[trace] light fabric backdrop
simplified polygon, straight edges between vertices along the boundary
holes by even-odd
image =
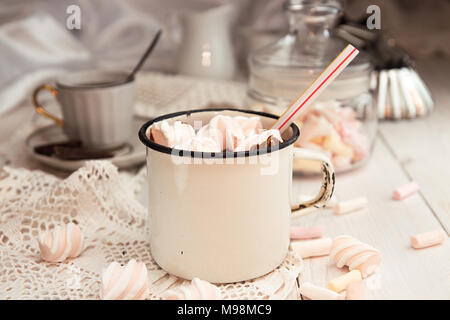
[[[1,0],[0,5],[0,114],[21,102],[24,98],[29,96],[36,84],[53,77],[65,70],[77,69],[94,66],[130,69],[143,51],[158,28],[164,28],[164,36],[144,68],[169,72],[175,72],[174,68],[177,49],[180,43],[182,32],[179,20],[179,14],[188,10],[200,10],[230,2],[236,6],[236,12],[233,27],[233,34],[236,54],[240,56],[241,66],[245,61],[246,48],[242,30],[250,29],[265,30],[277,30],[282,33],[288,27],[282,9],[283,0],[128,0]],[[381,7],[382,29],[389,29],[404,49],[414,57],[433,57],[437,56],[446,58],[450,57],[450,18],[450,0],[406,0],[386,1],[364,0],[348,0],[345,4],[346,11],[352,17],[363,16],[368,5],[377,4]],[[67,7],[73,4],[79,5],[81,9],[81,30],[66,30]]]

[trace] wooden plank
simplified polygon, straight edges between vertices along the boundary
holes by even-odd
[[[410,179],[418,182],[421,187],[421,193],[440,222],[449,234],[450,230],[450,105],[450,61],[427,60],[418,63],[419,73],[428,85],[433,94],[436,105],[434,111],[429,117],[407,121],[380,123],[379,131],[382,138],[398,159],[409,178],[400,182],[405,182]]]
[[[324,235],[332,238],[338,235],[347,234],[371,245],[380,250],[383,258],[383,266],[377,274],[365,280],[368,298],[375,299],[450,299],[450,243],[448,239],[441,246],[420,250],[410,249],[409,240],[410,236],[424,231],[440,228],[440,225],[420,195],[415,195],[403,201],[391,201],[391,192],[399,184],[407,180],[405,173],[381,140],[377,141],[372,158],[365,168],[337,176],[336,185],[337,196],[342,200],[360,196],[367,196],[369,204],[367,209],[341,216],[334,215],[331,211],[323,209],[316,213],[292,220],[293,225],[304,226],[322,225],[324,229]],[[302,275],[303,280],[326,287],[328,281],[348,271],[346,267],[341,270],[329,261],[329,257],[305,259],[305,270]],[[319,188],[319,178],[294,178],[294,194],[313,194]]]

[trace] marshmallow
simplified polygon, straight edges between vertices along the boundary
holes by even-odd
[[[163,295],[163,299],[168,300],[218,300],[222,299],[220,291],[218,287],[206,281],[197,278],[193,278],[189,286],[182,286],[176,289],[166,291]]]
[[[167,120],[162,120],[164,121],[158,122],[153,124],[150,130],[150,135],[147,134],[148,138],[153,140],[156,143],[165,146],[169,147],[169,139],[172,143],[174,139],[173,127],[169,124]]]
[[[299,145],[304,145],[308,143],[312,140],[318,137],[322,137],[329,136],[334,130],[332,125],[328,122],[326,118],[322,117],[318,117],[314,115],[309,115],[308,120],[301,125],[301,131],[302,133],[298,140]]]
[[[300,227],[291,227],[290,230],[290,239],[293,240],[302,240],[320,238],[322,237],[322,228],[319,226],[314,226],[312,227],[308,227],[304,228]]]
[[[332,151],[336,156],[345,157],[353,157],[354,153],[353,149],[344,143],[343,143],[341,138],[340,138],[339,134],[335,133],[334,133],[324,138],[322,145],[325,149]]]
[[[415,235],[411,237],[410,241],[413,248],[418,249],[424,248],[440,244],[444,241],[446,236],[444,231],[440,229],[437,229],[432,231]]]
[[[254,148],[265,148],[267,142],[269,138],[272,145],[273,144],[278,144],[283,141],[281,137],[280,133],[278,129],[270,129],[254,135],[248,137],[241,141],[237,146],[234,151],[239,152],[250,150]]]
[[[362,277],[360,271],[358,270],[353,270],[343,275],[332,280],[328,283],[328,289],[329,289],[335,292],[340,292],[344,290],[351,283],[358,282],[362,281]]]
[[[232,117],[228,116],[221,115],[217,115],[210,120],[209,124],[210,130],[215,131],[217,130],[222,138],[222,140],[220,143],[222,149],[230,150],[234,150],[239,142],[239,141],[243,140],[245,136],[242,128],[238,124],[238,122],[234,121]]]
[[[237,125],[237,126],[241,128],[245,136],[248,136],[260,133],[263,129],[262,124],[259,117],[251,117],[237,116],[233,118],[233,120]]]
[[[149,296],[148,274],[147,269],[145,264],[132,259],[128,263],[125,267],[116,262],[112,262],[103,272],[101,280],[102,280],[102,292],[101,296],[103,300],[143,300]]]
[[[335,193],[334,192],[332,196],[325,205],[325,208],[329,209],[333,209],[339,202],[338,198]],[[306,202],[308,202],[314,199],[315,196],[313,195],[300,195],[298,198],[297,202],[301,203]]]
[[[354,163],[367,158],[370,151],[370,142],[361,129],[362,123],[357,118],[356,112],[350,107],[343,107],[342,103],[329,101],[324,103],[316,102],[309,111],[299,116],[298,120],[302,122],[301,129],[302,133],[297,142],[300,147],[311,148],[314,146],[327,154],[332,160],[334,166],[338,169],[344,169],[350,166]]]
[[[209,123],[199,129],[196,134],[191,125],[176,121],[171,125],[167,120],[163,120],[152,125],[147,134],[148,137],[157,143],[168,147],[190,151],[208,152],[235,151],[246,151],[256,147],[264,147],[270,137],[270,143],[279,143],[283,141],[278,130],[273,129],[262,131],[262,125],[259,117],[249,117],[239,116],[233,117],[221,115],[217,115],[211,119]]]
[[[351,166],[353,157],[346,157],[336,156],[332,156],[332,162],[335,167],[343,169]]]
[[[219,129],[213,127],[209,124],[208,124],[199,129],[197,133],[196,137],[201,138],[206,138],[214,140],[215,142],[219,147],[220,151],[224,150],[226,146],[226,143],[224,146],[224,142],[227,138],[222,136],[222,132],[218,130]],[[229,138],[228,139],[232,139],[233,138]]]
[[[305,282],[300,285],[300,291],[301,295],[306,297],[312,300],[343,300],[343,295],[340,294],[325,288],[320,287],[312,284],[308,282]]]
[[[354,282],[349,284],[348,284],[346,288],[346,300],[365,300],[365,295],[363,282]]]
[[[337,214],[344,214],[348,213],[362,209],[366,207],[368,202],[366,197],[361,197],[349,200],[340,202],[334,206],[334,213]]]
[[[195,131],[191,125],[183,123],[180,121],[175,121],[173,125],[174,133],[174,140],[172,146],[185,143],[188,141],[192,140],[195,136]]]
[[[217,141],[211,138],[204,136],[205,137],[200,136],[196,136],[191,140],[179,145],[175,145],[174,148],[182,150],[192,151],[205,152],[220,152],[222,151]]]
[[[393,193],[393,199],[398,200],[402,200],[416,193],[420,188],[418,184],[417,183],[413,181],[403,185],[395,189]]]
[[[333,193],[332,197],[329,199],[325,206],[325,208],[329,209],[333,209],[339,202],[339,200],[336,194],[337,193]]]
[[[53,230],[44,233],[39,236],[38,241],[42,259],[49,262],[61,262],[69,258],[74,258],[80,255],[83,249],[84,238],[81,229],[73,223],[70,223],[63,227],[57,227]]]
[[[340,133],[342,137],[342,141],[347,145],[352,148],[355,154],[353,158],[359,159],[363,159],[367,157],[369,152],[369,144],[367,140],[367,137],[359,132],[359,128],[358,126],[359,122],[355,122],[343,121],[341,124],[341,129]]]
[[[346,265],[349,267],[349,270],[359,270],[364,278],[374,273],[381,264],[381,255],[376,249],[349,236],[340,236],[335,238],[332,244],[330,254],[330,258],[335,262],[337,267],[341,268]]]
[[[329,255],[332,243],[332,238],[319,238],[321,239],[308,240],[292,241],[290,245],[293,250],[299,254],[302,258],[306,258],[320,256]]]
[[[182,145],[187,144],[195,137],[195,131],[191,125],[183,123],[180,121],[175,121],[171,126],[167,120],[163,120],[152,125],[150,132],[152,140],[157,143],[171,148]]]

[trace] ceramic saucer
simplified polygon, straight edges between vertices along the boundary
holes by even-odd
[[[25,143],[27,150],[32,157],[42,163],[53,168],[72,171],[76,170],[84,165],[90,159],[76,160],[64,160],[48,155],[35,152],[35,147],[48,144],[64,142],[69,140],[61,128],[55,124],[36,129],[26,138]],[[145,147],[139,140],[138,135],[139,128],[149,119],[135,117],[133,121],[134,123],[133,131],[134,133],[127,143],[111,157],[100,159],[96,158],[95,160],[108,160],[110,161],[119,168],[129,168],[145,162],[145,156],[146,152]]]

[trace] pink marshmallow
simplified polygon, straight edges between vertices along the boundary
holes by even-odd
[[[197,278],[193,278],[189,286],[182,286],[175,289],[171,289],[167,291],[162,294],[162,298],[165,300],[218,300],[222,299],[220,289],[216,286],[206,281]]]
[[[318,117],[314,115],[310,115],[307,119],[303,124],[301,128],[302,133],[298,139],[298,143],[303,146],[308,143],[313,139],[317,137],[321,137],[330,135],[334,130],[332,125],[323,117]]]
[[[150,131],[150,135],[148,135],[148,138],[153,140],[156,143],[165,146],[169,147],[169,140],[173,141],[173,127],[169,124],[167,120],[163,120],[163,121],[153,124]]]
[[[341,169],[343,168],[350,167],[350,166],[352,162],[352,157],[346,157],[336,156],[332,156],[332,162],[335,168],[339,168]]]
[[[337,267],[341,268],[348,265],[349,270],[359,270],[363,277],[364,278],[374,273],[381,265],[382,261],[381,254],[374,248],[350,236],[337,236],[331,245],[330,258],[335,262]]]
[[[315,257],[320,256],[328,255],[330,253],[332,242],[333,242],[331,238],[321,238],[317,239],[309,240],[291,241],[291,248],[303,258]]]
[[[416,193],[420,188],[418,184],[416,182],[412,181],[399,187],[394,190],[393,195],[393,199],[398,200],[402,200]]]
[[[195,136],[192,140],[188,141],[187,140],[184,144],[176,145],[175,148],[178,149],[191,151],[206,152],[221,152],[222,150],[219,145],[217,141],[211,138],[207,137]]]
[[[339,215],[348,213],[356,211],[363,209],[367,206],[368,201],[366,197],[358,197],[360,198],[355,198],[350,200],[344,201],[342,201],[336,204],[333,209],[334,209],[334,213]]]
[[[192,126],[178,121],[171,123],[167,120],[165,120],[155,123],[147,130],[147,136],[155,142],[162,145],[179,149],[193,151],[211,152],[232,151],[246,151],[256,147],[261,147],[265,145],[269,137],[272,143],[278,143],[283,141],[278,130],[274,129],[263,131],[261,122],[259,117],[249,117],[239,116],[233,117],[222,115],[217,115],[210,120],[210,122],[201,128],[196,133]]]
[[[369,144],[367,140],[367,137],[359,132],[359,123],[355,122],[343,121],[341,124],[339,132],[342,138],[343,142],[351,147],[360,159],[363,159],[367,157],[369,152]]]
[[[355,111],[350,107],[342,107],[338,109],[338,113],[341,118],[347,121],[355,121]]]
[[[264,147],[270,137],[272,144],[277,143],[277,144],[283,141],[281,137],[280,133],[278,129],[270,129],[244,139],[237,146],[233,151],[240,152],[250,150],[257,147]]]
[[[263,129],[262,124],[259,117],[251,117],[237,116],[233,118],[233,120],[242,130],[244,135],[248,136],[260,133]]]
[[[222,142],[220,144],[223,149],[234,150],[240,140],[244,139],[245,136],[243,130],[233,118],[229,116],[217,115],[211,119],[209,125],[211,130],[218,130],[222,138]]]
[[[411,237],[410,242],[411,242],[411,246],[416,249],[420,249],[440,244],[444,241],[446,236],[444,231],[440,229],[437,229],[432,231],[415,235]]]
[[[189,143],[195,136],[195,131],[191,125],[183,123],[180,121],[175,121],[172,126],[167,120],[163,120],[163,121],[153,124],[151,128],[151,136],[148,138],[152,138],[154,142],[171,148],[175,146],[183,145]]]
[[[312,227],[291,227],[290,230],[290,239],[293,240],[304,240],[308,239],[321,238],[323,233],[321,227],[319,226],[314,226]]]
[[[346,300],[365,300],[365,293],[364,286],[363,282],[352,282],[354,283],[349,283],[346,288]]]

